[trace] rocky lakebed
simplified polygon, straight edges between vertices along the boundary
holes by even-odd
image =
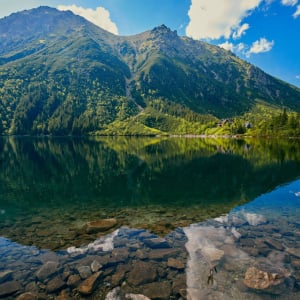
[[[243,208],[217,218],[173,229],[162,237],[146,229],[138,229],[125,226],[118,226],[117,218],[100,219],[88,222],[82,226],[85,235],[100,235],[94,241],[78,246],[73,246],[55,251],[31,246],[25,246],[4,237],[0,238],[0,298],[21,300],[42,299],[101,299],[105,300],[120,299],[144,300],[149,299],[300,299],[300,222],[297,216],[298,211],[281,211],[279,219],[273,212],[257,214]]]

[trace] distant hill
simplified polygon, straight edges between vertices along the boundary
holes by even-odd
[[[300,89],[288,84],[265,73],[258,68],[240,59],[233,54],[219,47],[185,37],[181,37],[163,25],[138,35],[126,37],[116,36],[69,12],[64,12],[48,7],[38,8],[13,14],[0,20],[0,134],[50,134],[54,135],[85,134],[195,134],[204,133],[207,126],[216,126],[219,119],[239,117],[271,109],[295,111],[299,109],[300,99]]]

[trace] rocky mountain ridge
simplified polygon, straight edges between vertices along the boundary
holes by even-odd
[[[250,111],[259,103],[265,103],[279,109],[286,108],[294,112],[299,107],[300,93],[299,89],[269,75],[224,49],[185,37],[178,36],[176,32],[163,25],[134,36],[116,36],[69,12],[62,12],[48,6],[13,14],[0,20],[0,121],[0,133],[5,134],[51,134],[55,135],[78,134],[129,134],[202,133],[206,124],[216,122],[220,118],[231,118],[240,116]]]

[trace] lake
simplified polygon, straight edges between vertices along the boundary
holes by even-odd
[[[300,139],[252,139],[159,137],[155,138],[93,137],[89,138],[3,137],[0,141],[0,299],[138,299],[300,299]]]

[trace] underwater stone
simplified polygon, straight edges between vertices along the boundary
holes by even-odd
[[[76,287],[81,281],[81,279],[79,275],[77,274],[73,275],[70,275],[67,282],[67,285],[71,287]]]
[[[293,256],[296,256],[294,257],[300,258],[300,249],[294,248],[287,248],[286,251],[287,252]]]
[[[146,296],[151,298],[152,299],[169,299],[171,295],[171,287],[170,283],[166,281],[161,281],[163,282],[155,282],[146,284],[142,286],[141,287],[142,293]]]
[[[86,279],[92,275],[92,272],[90,266],[79,266],[77,269],[77,270],[79,274],[82,279]]]
[[[24,293],[17,297],[16,300],[37,300],[38,298],[38,296],[37,295],[30,292],[25,292],[27,293]]]
[[[165,239],[161,238],[152,238],[150,239],[145,239],[144,242],[147,246],[153,249],[168,248],[170,248],[170,246],[168,242]]]
[[[167,266],[168,264],[168,267],[180,270],[184,269],[185,267],[184,263],[181,260],[173,258],[169,258],[168,261]]]
[[[53,293],[59,291],[65,286],[65,282],[62,280],[60,276],[58,276],[54,278],[47,283],[46,289],[49,293]]]
[[[109,219],[103,219],[86,223],[83,228],[87,234],[91,234],[100,232],[104,232],[116,226],[117,224],[117,220],[113,218]]]
[[[134,264],[132,271],[129,273],[128,280],[129,285],[137,286],[144,283],[154,282],[157,276],[156,268],[150,263],[142,262],[143,261],[139,261]]]
[[[57,262],[49,261],[48,261],[37,271],[36,276],[40,281],[43,281],[47,279],[55,274],[59,271],[59,267],[58,269],[59,264]]]
[[[11,281],[1,284],[0,285],[0,297],[8,296],[13,294],[18,291],[22,288],[19,282],[15,281]]]
[[[279,285],[284,282],[285,277],[283,274],[275,273],[268,272],[260,270],[254,267],[250,267],[246,272],[244,282],[247,287],[258,290],[266,290],[273,286],[275,286]]]
[[[10,278],[13,273],[11,270],[4,270],[6,271],[1,271],[0,274],[0,283],[2,283],[6,281]]]
[[[78,288],[78,292],[83,295],[88,295],[92,294],[92,293],[95,289],[96,288],[99,281],[100,277],[102,273],[103,272],[98,272],[96,273],[95,273],[91,276],[85,280],[80,284]]]

